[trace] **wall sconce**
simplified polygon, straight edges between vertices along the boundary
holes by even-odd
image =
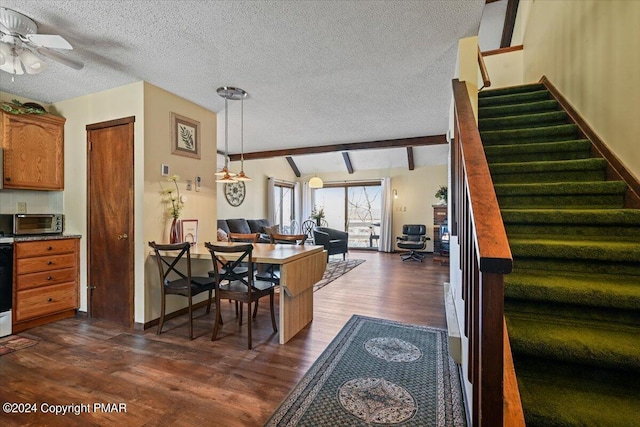
[[[398,197],[398,192],[395,188],[393,191],[393,195],[394,199],[397,199]]]

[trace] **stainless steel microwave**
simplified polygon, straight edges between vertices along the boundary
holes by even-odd
[[[59,234],[63,233],[64,225],[64,215],[60,214],[0,214],[0,230],[1,234],[8,235],[12,234],[17,236],[20,235]]]

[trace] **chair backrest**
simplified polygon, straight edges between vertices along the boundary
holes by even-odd
[[[402,233],[408,238],[405,240],[412,240],[419,241],[426,233],[426,226],[421,224],[405,224],[402,229]]]
[[[213,261],[215,282],[218,284],[223,280],[234,281],[241,281],[251,287],[253,272],[253,259],[252,254],[253,248],[253,244],[234,245],[216,245],[209,242],[205,242],[205,246],[210,252]],[[237,273],[239,267],[244,261],[248,269],[248,277],[241,273]],[[230,261],[225,258],[223,254],[239,254],[238,258],[234,261]]]
[[[316,227],[316,222],[313,220],[305,220],[302,224],[301,229],[301,233],[306,234],[309,238],[313,238],[313,232],[315,225]]]
[[[304,245],[305,242],[308,236],[305,234],[283,234],[273,233],[270,235],[271,243],[276,243],[293,244]]]
[[[260,233],[247,233],[249,234],[241,233],[228,233],[229,241],[234,242],[257,243],[259,239],[260,235]]]
[[[154,241],[148,243],[150,247],[154,250],[161,282],[165,286],[169,281],[168,277],[171,273],[175,273],[183,279],[191,280],[191,268],[190,251],[191,245],[189,242],[185,242],[172,244],[158,244]],[[176,268],[177,264],[186,253],[187,269],[187,273],[186,275]]]

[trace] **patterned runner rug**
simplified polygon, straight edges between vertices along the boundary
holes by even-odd
[[[438,329],[354,315],[321,355],[264,426],[368,426],[372,425],[433,426],[465,426],[466,422],[457,365],[449,355],[446,331]]]
[[[16,335],[12,335],[0,338],[0,356],[25,348],[30,347],[37,344],[38,341]]]
[[[326,269],[321,280],[314,285],[314,293],[331,282],[344,274],[348,272],[352,269],[365,262],[365,260],[359,259],[350,259],[346,260],[330,261],[327,264]]]

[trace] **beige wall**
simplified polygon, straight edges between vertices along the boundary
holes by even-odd
[[[515,51],[487,56],[483,57],[485,62],[491,83],[491,85],[487,90],[498,88],[523,84],[523,59],[524,55],[523,50]]]
[[[148,241],[169,242],[168,232],[171,218],[167,214],[160,192],[171,184],[166,177],[161,176],[161,164],[169,165],[171,175],[180,175],[178,183],[180,194],[187,197],[180,219],[198,219],[198,242],[215,240],[216,196],[216,186],[213,175],[216,168],[216,114],[208,110],[146,82],[144,86],[144,192],[144,219],[141,243],[143,250],[143,258],[148,258],[149,249],[147,245]],[[201,123],[201,158],[197,159],[171,154],[171,111]],[[136,303],[136,322],[149,321],[158,317],[160,312],[160,290],[157,269],[152,257],[145,261],[146,269],[144,284],[144,312],[138,312],[141,307]],[[167,301],[167,312],[186,306],[186,299],[177,297],[170,297]],[[201,187],[199,192],[195,191],[195,176],[201,176]],[[198,274],[205,274],[212,267],[203,265]],[[186,180],[192,180],[192,191],[186,191]],[[136,296],[140,292],[137,285]]]
[[[636,177],[640,177],[640,151],[638,147],[640,99],[640,86],[637,82],[640,68],[640,1],[593,0],[573,1],[543,1],[539,0],[531,3],[524,39],[524,81],[536,81],[545,74]]]

